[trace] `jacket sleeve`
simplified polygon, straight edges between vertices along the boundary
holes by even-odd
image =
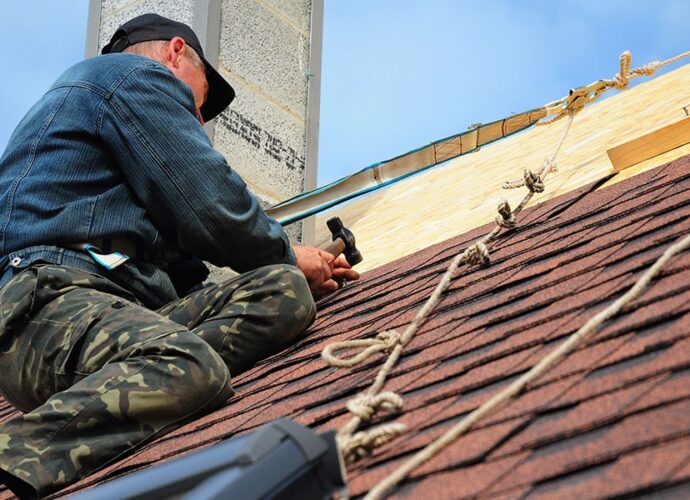
[[[126,75],[106,99],[99,132],[121,168],[126,181],[165,238],[176,243],[182,250],[220,266],[229,266],[241,273],[263,265],[279,263],[295,264],[295,257],[288,239],[278,222],[267,216],[240,176],[229,167],[221,154],[214,150],[203,128],[197,120],[191,90],[162,65],[152,61],[144,63]]]

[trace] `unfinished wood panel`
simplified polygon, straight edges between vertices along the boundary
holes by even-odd
[[[690,155],[690,142],[674,149],[653,157],[631,166],[621,171],[614,177],[597,188],[597,190],[605,189],[608,186],[629,178],[646,171],[657,166],[665,164],[684,156]]]
[[[661,154],[674,149],[690,142],[690,116],[677,122],[663,127],[642,136],[609,149],[607,153],[615,170],[620,171],[648,159],[653,158]]]
[[[365,259],[357,268],[366,271],[494,220],[499,199],[505,196],[514,207],[524,193],[523,189],[504,191],[500,186],[506,180],[520,178],[523,168],[537,169],[552,152],[562,133],[565,120],[549,126],[536,127],[484,147],[474,153],[456,159],[382,190],[317,216],[317,241],[326,241],[328,237],[325,221],[336,214],[353,230]],[[613,147],[679,121],[686,117],[683,107],[690,103],[687,90],[690,86],[690,64],[589,106],[577,116],[559,157],[559,171],[546,179],[546,192],[534,196],[532,205],[600,179],[614,171],[606,151]],[[666,157],[642,168],[650,168],[673,158]],[[625,176],[618,174],[610,183]],[[546,101],[557,96],[544,96]],[[659,158],[673,153],[663,153]]]

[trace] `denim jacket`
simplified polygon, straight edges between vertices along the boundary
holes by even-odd
[[[158,307],[177,298],[169,278],[158,263],[132,259],[110,272],[96,264],[88,254],[70,248],[75,244],[107,238],[134,240],[139,247],[156,254],[184,253],[242,272],[264,265],[295,262],[295,256],[280,225],[266,215],[239,175],[229,168],[223,156],[215,151],[197,119],[192,91],[160,63],[135,54],[114,54],[88,59],[68,69],[26,115],[15,130],[0,161],[0,267],[0,287],[22,269],[38,261],[67,265],[105,276],[131,291],[148,307]]]

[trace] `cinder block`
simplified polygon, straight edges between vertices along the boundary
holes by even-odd
[[[214,145],[227,158],[229,165],[241,175],[265,208],[302,192],[304,184],[306,121],[309,61],[309,39],[311,0],[221,0],[219,68],[238,91],[236,100],[214,123]],[[102,5],[99,35],[99,52],[120,24],[136,16],[150,11],[192,25],[197,0],[102,0]],[[303,224],[297,223],[285,228],[292,241],[299,242]]]
[[[293,245],[302,243],[302,223],[301,221],[282,227]]]
[[[291,20],[301,30],[307,34],[310,30],[311,0],[265,0],[265,2],[280,12]]]
[[[304,154],[305,122],[276,107],[244,86],[230,75],[224,75],[232,82],[237,92],[237,99],[215,120],[214,139],[215,147],[225,156],[230,166],[238,172],[251,187],[254,192],[266,198],[271,205],[302,192],[304,173]]]
[[[192,26],[193,16],[194,0],[181,0],[173,2],[169,0],[145,0],[141,1],[107,0],[102,3],[101,21],[100,26],[98,52],[106,44],[119,26],[130,19],[139,15],[147,13],[155,13],[187,24]],[[110,8],[116,8],[121,9],[114,11]]]
[[[220,283],[228,280],[238,275],[238,273],[234,271],[230,268],[223,268],[215,266],[207,262],[205,262],[210,272],[210,273],[205,283],[213,282],[211,283]]]
[[[115,13],[115,11],[122,9],[126,7],[131,7],[137,4],[141,3],[142,0],[101,0],[102,9],[102,13],[111,14]]]
[[[264,92],[299,115],[304,115],[306,111],[307,93],[307,73],[309,69],[309,40],[299,31],[255,0],[224,0],[222,4],[222,20],[219,59],[223,66],[258,87]]]

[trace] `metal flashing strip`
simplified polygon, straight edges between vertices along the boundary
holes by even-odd
[[[268,213],[284,225],[289,224],[343,202],[401,180],[445,161],[475,150],[484,145],[525,129],[541,120],[540,125],[547,125],[579,111],[586,105],[600,98],[605,92],[614,88],[620,90],[628,88],[630,80],[644,76],[653,76],[657,70],[690,56],[690,50],[663,61],[655,61],[631,70],[632,55],[626,50],[619,58],[620,69],[613,79],[598,80],[586,86],[571,89],[567,95],[540,108],[514,115],[488,124],[471,127],[469,131],[438,141],[393,159],[370,166],[357,173],[339,180],[324,187],[287,200],[271,208]]]
[[[216,68],[218,64],[220,47],[221,11],[220,2],[213,0],[195,0],[193,13],[192,28],[200,40],[204,51],[204,56],[207,61]],[[215,119],[205,124],[204,128],[210,140],[213,142],[215,125]]]
[[[215,67],[218,63],[220,46],[220,31],[221,17],[220,2],[211,0],[195,0],[193,15],[192,28],[199,38],[203,46],[205,59]]]
[[[441,163],[474,151],[483,146],[526,129],[547,115],[547,108],[541,107],[486,124],[476,126],[464,132],[445,138],[386,161],[377,163],[363,169],[358,172],[311,191],[286,200],[268,209],[267,213],[285,226],[349,200],[400,181],[431,168]]]
[[[311,0],[310,26],[309,65],[307,77],[307,93],[305,157],[305,165],[303,190],[314,190],[317,186],[318,158],[318,145],[320,121],[320,98],[322,63],[323,35],[324,0]],[[314,220],[303,222],[302,231],[302,242],[309,244],[314,244],[316,229]]]
[[[102,0],[89,0],[86,37],[85,44],[85,57],[88,58],[98,55],[98,47],[100,28],[102,4]]]

